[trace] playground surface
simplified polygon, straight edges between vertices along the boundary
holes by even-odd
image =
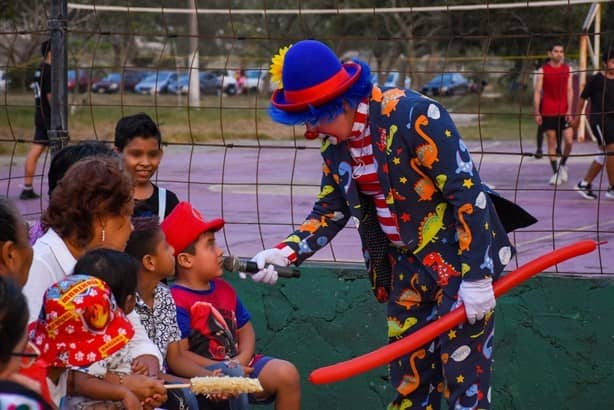
[[[317,141],[258,142],[241,140],[218,145],[167,146],[157,177],[159,184],[176,192],[180,199],[191,201],[208,218],[222,216],[226,221],[225,229],[218,235],[218,243],[230,253],[242,256],[251,256],[265,247],[273,246],[301,223],[310,210],[319,190],[321,160]],[[548,184],[551,173],[547,158],[535,159],[531,154],[534,150],[534,141],[526,142],[522,145],[517,141],[469,141],[468,146],[483,181],[507,198],[516,202],[538,218],[538,224],[511,234],[519,253],[508,266],[510,270],[542,254],[581,239],[608,241],[595,252],[555,266],[553,273],[579,275],[605,274],[614,275],[614,202],[604,198],[608,180],[600,175],[593,185],[596,191],[601,190],[599,200],[591,201],[582,198],[573,188],[586,171],[598,148],[591,142],[574,144],[573,157],[568,161],[569,181],[556,187]],[[5,157],[0,160],[0,192],[14,199],[28,220],[36,220],[46,205],[45,194],[41,200],[21,201],[17,199],[21,189],[24,157]],[[353,226],[343,230],[331,243],[311,259],[320,261],[362,262],[358,233]],[[35,191],[46,193],[46,181],[39,176],[35,181]],[[39,175],[46,174],[48,159],[39,162]]]

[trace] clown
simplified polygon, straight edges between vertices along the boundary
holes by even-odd
[[[351,219],[357,223],[373,291],[379,302],[386,303],[390,342],[406,337],[463,302],[469,321],[390,364],[391,382],[397,394],[389,408],[439,408],[443,395],[452,408],[490,408],[491,356],[495,301],[492,285],[515,252],[506,234],[511,227],[501,222],[493,205],[494,196],[482,183],[468,151],[446,109],[437,102],[413,91],[395,88],[379,88],[370,83],[370,67],[359,59],[342,63],[325,44],[307,39],[284,49],[273,59],[272,78],[279,80],[280,88],[273,93],[269,113],[274,121],[291,126],[305,125],[305,138],[321,138],[323,159],[322,190],[306,220],[321,221],[314,230],[297,229],[275,247],[258,253],[254,258],[261,270],[251,278],[273,285],[278,277],[273,265],[300,264],[329,242]],[[513,212],[520,211],[513,203],[505,202]],[[524,227],[529,219],[515,218]]]

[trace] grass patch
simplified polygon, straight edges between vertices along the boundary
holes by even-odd
[[[254,140],[290,140],[297,137],[293,128],[273,123],[267,115],[268,96],[261,95],[223,96],[203,96],[200,107],[189,107],[187,96],[163,95],[111,94],[86,94],[69,95],[69,125],[70,135],[73,140],[96,139],[109,141],[113,139],[115,124],[120,117],[144,111],[152,116],[160,125],[164,140],[173,143],[199,143],[241,139]],[[488,99],[473,95],[441,98],[440,102],[453,113],[459,130],[464,139],[471,140],[487,139],[508,140],[535,136],[535,128],[529,104],[510,103],[500,98]],[[27,141],[32,139],[34,111],[32,97],[30,93],[8,93],[0,101],[0,152],[10,153],[15,142],[23,141],[17,148],[17,154],[27,151]]]

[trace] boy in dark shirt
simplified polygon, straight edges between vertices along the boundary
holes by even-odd
[[[158,169],[163,155],[161,135],[157,126],[147,114],[141,113],[121,118],[116,125],[114,143],[116,148],[122,155],[126,168],[133,177],[135,185],[134,194],[135,204],[133,217],[143,217],[158,216],[160,222],[172,211],[179,201],[177,197],[172,191],[159,187],[150,181],[152,177]]]

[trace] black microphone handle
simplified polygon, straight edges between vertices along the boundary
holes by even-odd
[[[296,268],[273,265],[275,270],[277,271],[279,277],[288,278],[300,278],[300,271]],[[249,273],[255,273],[259,272],[258,266],[255,262],[251,261],[245,261],[245,271]]]

